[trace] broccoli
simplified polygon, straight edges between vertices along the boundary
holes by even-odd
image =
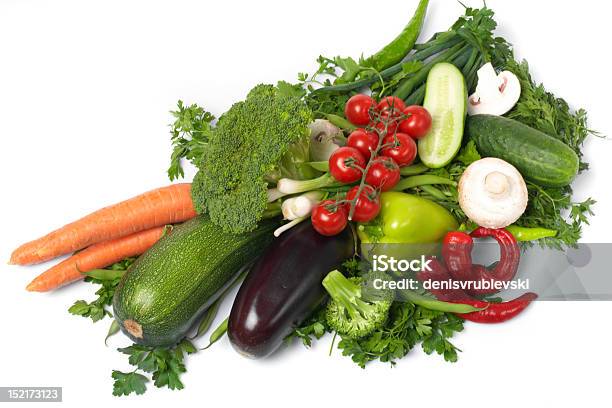
[[[236,103],[219,120],[208,136],[208,143],[197,163],[198,171],[192,183],[192,196],[197,213],[208,212],[212,221],[229,233],[241,233],[253,230],[264,215],[268,204],[268,183],[275,183],[280,177],[311,178],[318,173],[305,164],[308,160],[309,133],[308,124],[312,122],[313,115],[300,96],[282,90],[274,86],[261,84],[252,89],[244,101]]]
[[[342,335],[352,339],[364,338],[383,326],[387,320],[392,302],[392,292],[386,291],[377,291],[372,298],[363,296],[362,289],[365,280],[372,280],[379,275],[371,274],[364,278],[360,277],[347,278],[335,269],[324,278],[323,285],[331,297],[326,310],[326,318],[328,325]],[[369,288],[368,284],[364,289]]]

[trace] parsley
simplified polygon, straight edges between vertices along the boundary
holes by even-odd
[[[326,332],[330,331],[325,318],[325,304],[316,310],[310,317],[300,324],[300,326],[295,328],[292,333],[285,338],[286,343],[290,343],[295,338],[300,339],[305,347],[311,347],[313,339],[320,339]]]
[[[582,146],[586,138],[591,134],[596,135],[596,132],[588,128],[586,112],[582,109],[572,112],[566,101],[547,91],[542,84],[536,84],[530,75],[528,61],[518,62],[512,59],[507,62],[506,68],[516,74],[521,84],[521,96],[518,103],[507,116],[543,132],[560,140],[574,150],[582,160]],[[581,160],[580,170],[586,170],[589,165]]]
[[[428,354],[436,353],[442,355],[446,361],[457,362],[457,349],[449,340],[455,333],[463,330],[463,320],[452,314],[432,311],[410,303],[400,302],[394,302],[391,309],[389,322],[382,329],[378,330],[367,338],[355,340],[344,338],[338,343],[338,348],[342,349],[344,356],[350,356],[352,360],[363,369],[368,362],[376,360],[394,365],[396,361],[407,355],[414,347],[420,343],[424,352]]]
[[[595,131],[588,128],[586,111],[580,109],[572,111],[566,101],[547,91],[542,84],[536,84],[530,74],[527,61],[517,62],[512,58],[507,61],[506,68],[516,74],[521,83],[522,92],[518,103],[507,116],[552,136],[558,139],[574,150],[580,158],[580,171],[588,170],[588,164],[583,161],[582,146],[588,135],[598,135]],[[541,227],[558,230],[557,236],[539,240],[540,245],[561,249],[566,246],[575,246],[580,238],[583,225],[588,223],[588,217],[593,215],[592,206],[596,203],[591,197],[582,202],[572,202],[572,190],[570,186],[558,188],[546,188],[528,182],[529,204],[526,212],[516,224],[527,227]],[[567,211],[568,217],[563,216]]]
[[[135,258],[127,258],[112,265],[108,268],[95,270],[85,273],[85,282],[101,285],[101,287],[94,293],[98,296],[94,301],[90,302],[83,300],[77,300],[68,310],[71,314],[92,319],[93,322],[97,322],[107,316],[112,318],[112,314],[109,309],[112,302],[115,290],[121,278],[130,265],[134,262]]]
[[[135,372],[125,373],[118,371],[112,371],[112,378],[115,380],[113,386],[113,395],[117,396],[128,395],[133,392],[139,395],[144,393],[146,390],[146,384],[149,380],[144,376]]]
[[[426,354],[436,353],[443,356],[446,361],[456,362],[458,358],[458,350],[449,340],[455,333],[463,330],[463,320],[453,314],[434,311],[406,302],[394,302],[391,308],[389,319],[385,326],[366,338],[356,339],[342,338],[338,345],[343,355],[349,357],[363,369],[369,362],[377,360],[395,365],[396,361],[407,355],[419,343]],[[325,318],[325,304],[318,309],[286,339],[290,341],[294,338],[300,338],[306,347],[311,347],[313,339],[319,339],[327,332],[331,332]]]
[[[184,362],[185,356],[197,352],[196,347],[189,341],[185,339],[174,347],[152,347],[135,344],[125,348],[119,348],[118,351],[129,356],[129,364],[136,367],[134,371],[127,373],[115,370],[111,373],[114,380],[113,395],[119,396],[133,393],[142,394],[146,391],[146,384],[150,379],[137,371],[150,374],[155,386],[159,388],[164,387],[174,390],[179,390],[185,388],[179,377],[186,371]]]
[[[181,159],[185,158],[192,161],[202,156],[202,153],[208,141],[211,129],[211,123],[215,118],[212,114],[195,104],[186,107],[180,99],[177,104],[178,110],[171,112],[175,119],[174,123],[171,126],[171,138],[173,149],[171,156],[171,162],[167,172],[171,181],[185,176],[181,163]]]

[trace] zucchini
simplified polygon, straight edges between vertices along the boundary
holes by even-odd
[[[502,159],[514,165],[525,178],[541,186],[554,187],[562,187],[570,184],[577,174],[579,169],[579,158],[573,150],[558,139],[530,127],[517,121],[505,117],[490,115],[474,115],[468,119],[466,129],[468,137],[474,141],[478,150],[483,157],[494,157]]]
[[[199,216],[174,228],[171,233],[163,237],[134,263],[119,283],[113,301],[114,315],[122,330],[134,342],[149,346],[170,346],[183,339],[201,315],[234,281],[243,267],[252,263],[273,239],[273,231],[277,226],[277,222],[269,220],[263,221],[257,229],[249,233],[237,235],[225,233],[205,216]]]

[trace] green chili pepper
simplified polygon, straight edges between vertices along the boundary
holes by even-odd
[[[401,61],[414,46],[422,28],[429,2],[429,0],[420,0],[416,10],[412,18],[397,37],[382,49],[365,61],[365,65],[373,68],[379,72]]]
[[[515,237],[517,241],[532,241],[544,238],[550,237],[554,237],[557,235],[557,231],[555,230],[537,227],[533,228],[522,227],[515,225],[511,225],[505,228]]]

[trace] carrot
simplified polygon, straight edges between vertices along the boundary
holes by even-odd
[[[25,244],[16,249],[11,255],[10,264],[26,265],[43,262],[65,254],[71,253],[97,243],[119,238],[155,227],[182,222],[194,217],[196,213],[192,203],[190,190],[192,184],[185,183],[172,185],[150,191],[114,205],[103,208],[61,228],[54,231],[43,237]]]
[[[143,253],[162,237],[166,227],[158,227],[123,237],[92,245],[61,262],[36,277],[26,288],[29,291],[43,292],[55,289],[83,278],[83,273],[108,266],[125,258],[139,255]]]

